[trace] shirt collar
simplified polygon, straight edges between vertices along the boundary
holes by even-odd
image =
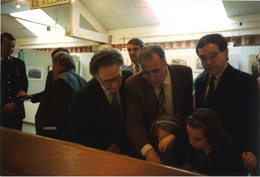
[[[163,83],[163,84],[168,85],[172,84],[171,83],[171,80],[170,73],[167,66],[166,67],[167,71],[165,79]]]
[[[133,69],[135,69],[137,65],[135,64],[133,62]],[[140,64],[138,64],[139,67],[138,68],[140,69]]]
[[[110,93],[110,91],[106,90],[100,83],[100,85],[106,96],[108,96]]]
[[[216,74],[215,76],[216,80],[220,80],[220,79],[224,72],[228,64],[227,62],[226,64],[222,70],[221,69],[220,73]]]

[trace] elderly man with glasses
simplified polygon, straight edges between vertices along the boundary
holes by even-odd
[[[134,75],[126,81],[127,97],[127,110],[126,127],[128,134],[133,142],[138,153],[141,153],[146,160],[151,162],[162,163],[160,158],[156,152],[157,148],[153,143],[149,137],[150,128],[152,123],[159,115],[166,114],[177,114],[183,117],[192,112],[192,73],[191,68],[179,65],[167,65],[164,50],[158,45],[151,44],[153,45],[148,45],[143,48],[139,56],[139,62],[142,67],[142,72]]]
[[[71,133],[72,141],[86,146],[120,154],[125,154],[130,156],[134,156],[135,150],[125,130],[125,115],[126,103],[124,83],[125,80],[133,74],[130,70],[122,70],[123,61],[123,57],[118,49],[104,49],[93,56],[90,62],[90,72],[93,77],[85,86],[74,95],[72,102]]]
[[[225,128],[231,136],[233,140],[234,150],[241,153],[237,154],[241,157],[241,168],[236,169],[242,175],[247,175],[249,170],[253,170],[257,165],[257,158],[259,154],[259,95],[257,82],[254,77],[246,73],[240,71],[232,67],[228,62],[228,51],[226,38],[219,34],[210,34],[202,37],[198,42],[196,48],[196,52],[199,57],[206,72],[197,79],[195,87],[196,108],[209,108],[217,112],[221,119]],[[243,168],[244,165],[247,168]]]

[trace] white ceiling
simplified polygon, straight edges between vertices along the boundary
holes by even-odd
[[[80,0],[92,14],[102,25],[106,30],[110,30],[130,28],[145,26],[156,25],[160,23],[146,0]],[[16,20],[8,14],[10,13],[27,10],[31,9],[30,8],[30,0],[19,0],[19,4],[22,5],[20,9],[15,8],[16,0],[1,0],[1,32],[9,32],[13,34],[17,39],[22,38],[27,38],[36,37],[36,36]],[[226,12],[229,17],[239,15],[260,14],[260,1],[225,1],[223,2]],[[64,28],[69,25],[70,21],[70,5],[63,5],[50,7],[41,9],[44,11],[59,24]],[[80,25],[82,28],[91,29],[91,25],[86,21],[82,19]]]

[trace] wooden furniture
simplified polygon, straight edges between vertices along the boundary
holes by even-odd
[[[133,176],[136,175],[140,176],[149,175],[149,176],[156,175],[156,176],[169,175],[173,176],[176,175],[180,176],[183,175],[197,175],[199,174],[191,173],[186,171],[173,168],[128,157],[94,149],[82,146],[78,144],[74,143],[57,140],[23,132],[11,129],[0,127],[0,165],[1,169],[0,171],[1,175],[31,175],[35,176],[44,175],[44,176],[51,175],[71,176],[78,175],[82,175],[86,176],[93,175],[101,175],[103,176],[108,175],[112,176],[121,175],[119,176],[129,175]]]

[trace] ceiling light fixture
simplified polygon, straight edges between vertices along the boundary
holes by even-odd
[[[18,0],[16,2],[16,8],[20,8],[20,6],[18,2]]]

